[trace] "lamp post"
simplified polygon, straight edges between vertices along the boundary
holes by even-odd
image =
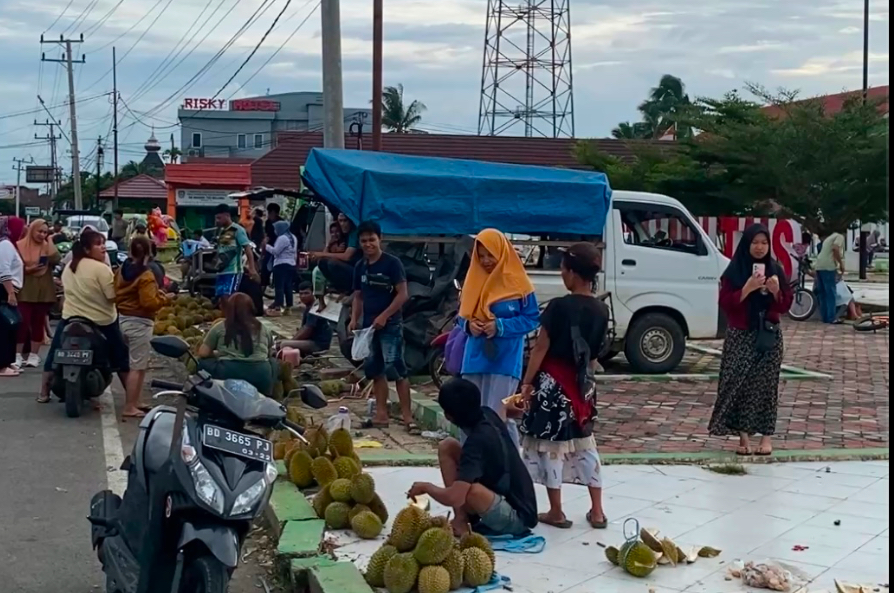
[[[869,29],[870,21],[870,0],[864,0],[864,24],[863,69],[863,101],[864,105],[868,103],[869,87],[869,51],[870,33]],[[868,276],[868,256],[867,252],[868,236],[868,232],[864,229],[862,219],[859,231],[859,279],[866,280]]]

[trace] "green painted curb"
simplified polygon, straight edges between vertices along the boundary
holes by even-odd
[[[787,365],[782,365],[782,380],[789,380],[816,381],[828,381],[834,378],[832,375],[821,373]],[[692,343],[687,343],[687,349],[704,354],[720,357],[722,356],[722,351],[717,349]]]
[[[319,555],[323,536],[325,531],[325,522],[320,519],[305,521],[290,521],[286,523],[280,537],[277,550],[279,555],[291,558],[305,558]]]
[[[330,566],[318,565],[311,568],[308,575],[310,593],[373,593],[372,589],[366,582],[359,570],[352,562],[339,562]]]
[[[318,566],[323,567],[334,566],[337,562],[326,556],[317,556],[315,557],[297,559],[293,559],[288,563],[290,581],[296,591],[304,593],[309,586],[309,573],[311,569]]]
[[[274,512],[278,522],[314,520],[318,518],[312,506],[296,486],[288,481],[279,480],[274,484],[274,488],[268,508]]]

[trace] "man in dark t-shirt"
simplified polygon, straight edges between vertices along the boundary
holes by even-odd
[[[296,333],[293,339],[282,343],[282,347],[290,347],[299,349],[303,357],[320,352],[328,351],[331,345],[333,333],[330,322],[321,316],[312,313],[312,308],[315,302],[312,284],[304,281],[299,287],[299,299],[305,307],[301,328]]]
[[[476,385],[465,379],[451,379],[441,387],[438,400],[447,419],[459,427],[467,437],[464,445],[453,439],[446,439],[439,445],[439,463],[445,487],[441,488],[431,483],[415,483],[408,494],[410,498],[426,494],[439,503],[453,508],[455,516],[452,524],[457,535],[465,535],[471,522],[477,531],[484,531],[488,535],[503,535],[520,536],[526,534],[538,524],[537,504],[533,481],[512,440],[503,420],[491,409],[481,407],[481,392]]]
[[[402,321],[402,307],[409,300],[405,270],[400,260],[382,250],[381,240],[382,234],[380,226],[374,222],[365,222],[358,226],[359,242],[363,257],[355,266],[353,277],[354,296],[352,303],[352,316],[349,331],[370,330],[374,332],[369,355],[364,362],[365,377],[373,381],[376,400],[376,416],[364,425],[368,428],[386,428],[389,422],[389,403],[388,374],[396,375],[396,389],[399,397],[404,423],[408,432],[415,435],[420,432],[413,419],[411,405],[408,372],[404,359],[404,345]]]

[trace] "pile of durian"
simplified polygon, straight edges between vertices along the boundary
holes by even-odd
[[[721,554],[719,550],[706,546],[700,548],[696,547],[686,551],[681,548],[669,538],[659,539],[660,531],[644,528],[638,531],[638,536],[627,540],[620,548],[610,547],[606,548],[606,558],[613,564],[620,567],[629,574],[638,578],[645,578],[651,575],[658,566],[669,566],[676,567],[695,563],[700,558],[715,558]]]
[[[179,295],[170,305],[159,310],[156,315],[153,333],[157,336],[164,335],[174,335],[183,337],[191,346],[195,346],[201,342],[204,333],[198,327],[204,324],[211,323],[223,316],[222,312],[215,308],[211,300],[204,297],[194,297],[186,295]]]
[[[409,505],[396,516],[391,533],[384,546],[374,553],[370,560],[365,576],[368,583],[373,587],[383,587],[390,593],[409,593],[414,590],[420,593],[446,593],[465,587],[475,588],[490,583],[495,572],[495,554],[488,540],[480,534],[470,533],[459,540],[455,539],[449,517],[433,517],[417,506]]]

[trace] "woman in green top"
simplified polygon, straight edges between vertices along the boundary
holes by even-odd
[[[208,331],[198,353],[200,370],[205,370],[216,379],[241,379],[249,382],[265,395],[272,396],[274,380],[277,373],[277,365],[270,358],[273,348],[273,339],[271,331],[257,320],[254,314],[254,307],[251,298],[243,293],[234,293],[224,304],[224,321],[215,325]]]

